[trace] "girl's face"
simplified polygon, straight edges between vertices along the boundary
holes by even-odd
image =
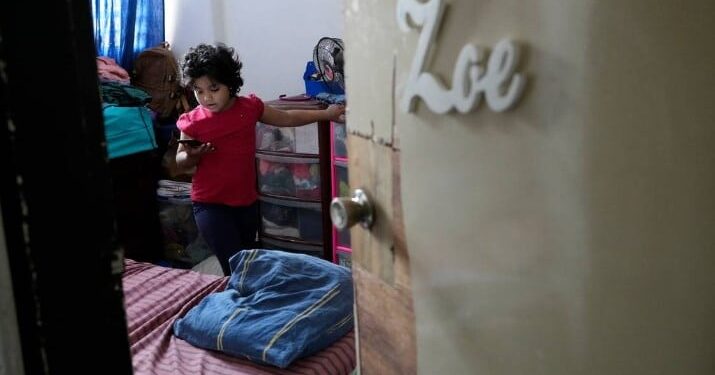
[[[202,76],[193,80],[193,90],[196,98],[200,105],[212,112],[216,113],[228,109],[234,103],[235,97],[231,97],[229,87],[219,82],[214,81],[207,76]]]

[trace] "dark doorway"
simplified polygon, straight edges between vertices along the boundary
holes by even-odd
[[[92,32],[89,1],[68,0],[47,2],[7,1],[0,5],[0,146],[0,197],[6,244],[15,301],[24,369],[27,374],[132,373],[122,299],[121,276],[121,255],[117,244],[110,172],[106,156]]]

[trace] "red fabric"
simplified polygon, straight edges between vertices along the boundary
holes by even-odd
[[[211,375],[315,374],[336,375],[350,374],[356,365],[354,341],[354,333],[350,333],[326,349],[311,356],[296,361],[286,369],[262,365],[216,352],[194,347],[172,335],[172,327],[175,320],[187,312],[209,293],[221,291],[225,288],[228,278],[201,274],[193,271],[167,268],[125,259],[125,270],[123,276],[123,282],[130,346],[135,374],[143,374],[192,375],[196,374]]]
[[[126,84],[130,84],[130,77],[127,71],[119,65],[117,64],[115,60],[109,57],[104,56],[100,56],[96,58],[97,69],[100,80],[113,81],[122,83]]]
[[[307,179],[310,178],[310,164],[294,164],[293,167],[293,173],[294,177],[303,179]]]
[[[192,181],[192,200],[205,203],[219,203],[231,206],[248,206],[259,197],[256,189],[255,142],[256,124],[263,114],[264,104],[258,97],[252,95],[248,97],[238,97],[232,107],[222,112],[214,113],[200,106],[189,112],[181,115],[177,122],[178,128],[187,135],[203,142],[210,142],[215,146],[215,151],[203,155]]]

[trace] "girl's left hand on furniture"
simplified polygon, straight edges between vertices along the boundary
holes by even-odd
[[[338,104],[332,104],[325,110],[328,111],[330,121],[334,121],[344,123],[345,121],[345,114],[346,110],[344,105]]]

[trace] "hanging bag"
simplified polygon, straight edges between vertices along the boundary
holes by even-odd
[[[188,104],[183,95],[183,89],[180,82],[180,73],[177,61],[170,49],[167,41],[156,46],[146,49],[139,54],[134,63],[132,78],[132,85],[143,89],[149,93],[152,98],[149,106],[157,115],[158,119],[172,118],[188,110]]]

